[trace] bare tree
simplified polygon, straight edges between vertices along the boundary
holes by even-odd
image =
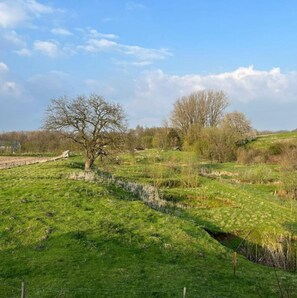
[[[218,126],[219,123],[222,118],[223,114],[224,111],[229,104],[228,101],[226,94],[222,91],[207,91],[206,94],[206,104],[205,102],[206,108],[206,122],[207,120],[206,126],[210,127],[214,127]]]
[[[228,105],[227,97],[225,93],[221,91],[198,91],[191,94],[180,98],[175,102],[173,110],[170,117],[173,127],[177,129],[180,133],[182,137],[185,137],[191,127],[203,128],[204,127],[216,127],[219,123],[223,115],[223,112]]]
[[[61,132],[65,137],[69,138],[81,146],[85,152],[85,170],[89,172],[95,160],[100,156],[107,155],[109,150],[115,149],[121,142],[121,137],[126,128],[126,118],[122,108],[119,104],[109,103],[102,97],[93,93],[90,97],[79,96],[71,100],[65,96],[57,99],[53,99],[47,110],[44,125],[45,129]]]

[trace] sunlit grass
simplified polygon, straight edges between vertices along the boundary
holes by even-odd
[[[232,259],[232,251],[211,238],[201,227],[208,227],[233,231],[242,228],[254,227],[255,222],[261,220],[278,227],[282,223],[277,215],[279,208],[284,207],[283,221],[291,222],[290,212],[268,193],[262,198],[264,205],[260,205],[258,192],[263,192],[252,185],[250,189],[231,183],[223,178],[209,178],[199,176],[199,186],[163,187],[164,195],[176,198],[180,195],[186,203],[191,200],[190,208],[186,208],[179,214],[165,214],[149,208],[130,194],[111,185],[68,179],[71,173],[81,171],[83,164],[79,158],[0,171],[0,297],[16,297],[20,295],[21,280],[26,281],[28,297],[180,297],[183,289],[187,287],[188,297],[246,297],[248,292],[248,297],[279,297],[279,291],[273,269],[252,263],[239,256],[237,276],[233,278]],[[145,164],[134,162],[128,165],[124,163],[112,169],[128,179],[132,179],[127,172],[134,173],[133,179],[144,181],[151,178],[142,178],[141,172]],[[281,277],[281,285],[285,290],[297,283],[296,274],[277,270],[277,274]],[[169,169],[178,175],[184,175],[182,168],[186,168],[188,157],[178,153],[176,164],[180,163],[181,169]],[[165,179],[171,179],[171,175],[161,172]],[[258,212],[252,212],[254,206],[258,206]],[[171,160],[165,159],[166,165]]]

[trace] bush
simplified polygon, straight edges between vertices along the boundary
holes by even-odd
[[[269,146],[268,151],[268,153],[271,155],[279,155],[283,152],[285,148],[285,144],[280,142],[275,142],[277,143],[273,143]]]
[[[292,149],[287,148],[283,153],[280,158],[279,162],[283,171],[291,172],[297,170],[297,150],[296,148],[292,148]]]
[[[220,128],[212,127],[210,128],[206,128],[201,131],[200,139],[195,143],[196,151],[199,155],[206,159],[217,162],[225,162],[232,161],[236,160],[236,152],[237,146],[231,135],[226,132]]]
[[[267,162],[268,158],[268,156],[264,151],[257,149],[251,149],[239,148],[237,151],[237,162],[243,164],[263,163]]]

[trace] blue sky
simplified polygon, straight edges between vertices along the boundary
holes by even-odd
[[[168,116],[176,99],[197,90],[214,89],[226,91],[231,103],[229,109],[243,111],[256,128],[273,130],[297,128],[297,1],[217,0],[152,1],[92,0],[85,1],[53,0],[0,0],[0,131],[38,129],[41,125],[45,109],[53,98],[65,95],[72,96],[94,92],[104,96],[107,100],[120,102],[126,109],[131,127],[141,124],[147,126],[161,125]]]

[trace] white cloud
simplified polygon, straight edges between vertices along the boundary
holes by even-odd
[[[106,50],[117,49],[118,45],[116,42],[105,39],[99,39],[101,40],[93,39],[89,39],[86,44],[87,45],[81,46],[78,47],[88,52],[97,52]]]
[[[127,1],[129,2],[126,2],[126,9],[129,10],[141,10],[146,8],[147,7],[143,4],[138,2],[131,1]]]
[[[100,80],[90,79],[85,80],[85,82],[86,86],[92,91],[90,92],[97,92],[99,91],[101,95],[105,97],[109,97],[115,95],[117,92],[116,87],[111,83],[103,82]]]
[[[25,21],[28,20],[29,16],[27,15],[26,11],[19,7],[14,4],[10,5],[6,2],[1,2],[0,5],[0,26],[4,28],[13,27],[14,27],[20,23]]]
[[[2,90],[8,91],[14,93],[18,93],[19,90],[18,89],[16,82],[10,81],[6,81],[8,82],[4,82],[1,87],[2,87]]]
[[[42,4],[37,1],[33,0],[27,0],[26,2],[25,0],[25,5],[28,9],[30,11],[36,15],[46,14],[53,13],[54,11],[52,7]]]
[[[95,38],[112,39],[117,39],[118,37],[117,35],[113,34],[107,34],[99,32],[95,29],[89,28],[89,35],[91,38]]]
[[[19,56],[28,57],[32,55],[32,53],[29,49],[25,48],[21,48],[23,49],[13,51],[19,55]]]
[[[13,46],[24,47],[26,44],[26,42],[25,42],[23,37],[18,34],[15,30],[10,30],[5,32],[4,32],[3,36],[5,40],[9,42],[9,43],[15,45]]]
[[[168,56],[172,56],[172,52],[171,54],[167,49],[154,49],[146,48],[138,46],[123,45],[119,45],[120,50],[121,50],[124,54],[133,56],[140,60],[155,60],[164,59],[168,57]]]
[[[279,68],[274,68],[267,71],[255,70],[253,66],[248,67],[240,67],[234,71],[217,74],[204,75],[186,75],[182,76],[172,75],[168,75],[161,70],[158,70],[147,74],[144,79],[142,84],[144,84],[146,88],[140,88],[149,94],[157,90],[172,90],[176,97],[184,95],[194,91],[207,89],[224,90],[229,96],[232,101],[248,102],[260,100],[283,100],[285,101],[297,99],[294,95],[293,97],[291,93],[297,91],[297,85],[295,88],[295,83],[297,80],[297,74],[295,73],[283,74]]]
[[[56,35],[67,36],[71,36],[74,34],[68,30],[64,28],[53,28],[51,31],[52,33]]]
[[[78,46],[79,49],[82,49],[88,52],[94,52],[92,53],[103,51],[114,51],[126,55],[130,56],[139,60],[135,65],[138,64],[143,66],[145,65],[151,64],[152,61],[157,60],[164,59],[173,55],[169,50],[161,48],[162,49],[154,49],[131,45],[127,45],[123,44],[104,38],[99,39],[91,38],[83,45]]]
[[[123,55],[129,56],[133,59],[138,60],[127,63],[125,61],[122,65],[127,64],[125,65],[143,66],[151,64],[156,60],[160,60],[172,56],[172,53],[168,49],[162,48],[161,49],[147,48],[136,45],[123,44],[115,40],[119,38],[119,36],[111,33],[109,34],[99,32],[95,29],[88,27],[85,29],[79,28],[75,28],[75,30],[83,34],[85,38],[84,44],[78,45],[77,48],[78,49],[94,53],[104,51],[108,51]],[[117,63],[118,65],[121,63]]]
[[[4,98],[10,98],[12,99],[18,97],[21,93],[21,88],[11,77],[8,66],[4,63],[0,61],[0,101]]]
[[[39,17],[44,14],[54,13],[54,9],[51,7],[40,3],[40,2],[33,0],[4,0],[0,2],[0,27],[5,28],[13,28],[17,27],[22,24],[28,22],[35,17]]]
[[[34,48],[35,50],[40,52],[45,55],[52,57],[56,57],[58,55],[59,51],[58,45],[56,41],[55,42],[51,41],[44,41],[36,40],[34,43]]]
[[[0,72],[7,72],[8,71],[8,67],[5,63],[1,62],[0,63]]]
[[[287,113],[290,116],[292,108],[297,106],[297,72],[284,73],[278,68],[273,68],[270,70],[258,70],[251,66],[249,67],[241,67],[233,71],[215,74],[203,75],[198,74],[180,75],[171,75],[167,74],[161,70],[146,72],[128,86],[125,86],[127,94],[121,92],[122,96],[128,99],[125,105],[130,114],[133,125],[144,122],[144,118],[151,120],[145,125],[160,125],[162,120],[167,117],[172,109],[174,103],[178,97],[190,94],[191,92],[208,89],[221,90],[227,93],[231,103],[230,109],[237,109],[245,112],[257,128],[268,128],[272,129],[291,128],[297,127],[297,120],[282,118],[279,115]]]
[[[147,66],[152,64],[152,62],[150,61],[116,61],[115,64],[120,66],[127,67],[131,66],[142,67]]]

